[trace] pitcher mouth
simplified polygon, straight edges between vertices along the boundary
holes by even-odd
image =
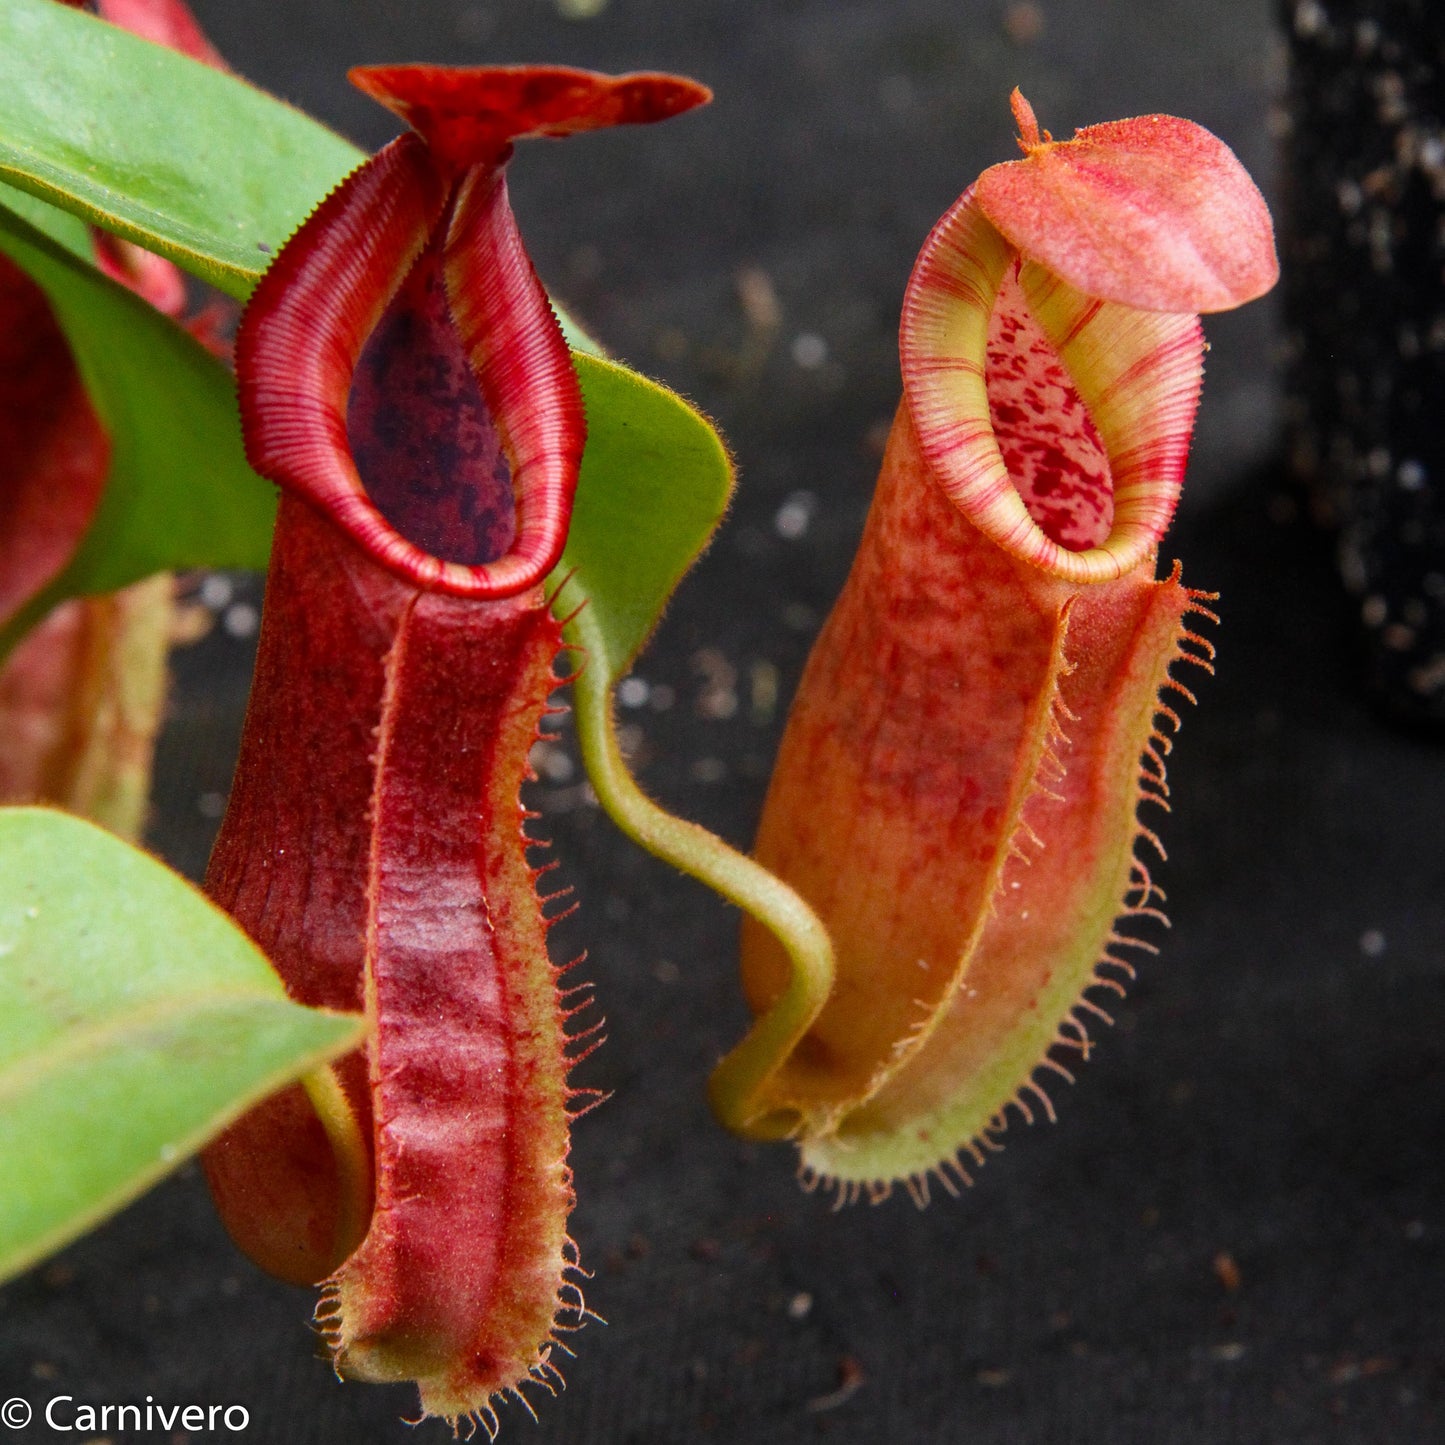
[[[944,492],[969,520],[1011,555],[1072,583],[1094,583],[1122,576],[1151,557],[1177,506],[1202,381],[1204,340],[1197,315],[1144,310],[1086,295],[1016,250],[984,215],[971,190],[944,217],[925,244],[905,295],[900,340],[905,397],[925,457]]]
[[[253,467],[323,511],[375,561],[417,588],[476,599],[513,597],[539,584],[557,563],[565,545],[586,432],[582,397],[565,340],[520,238],[508,199],[504,170],[515,140],[663,119],[707,100],[706,88],[681,78],[649,74],[616,77],[558,67],[457,68],[398,65],[353,71],[354,82],[415,126],[346,178],[287,244],[257,288],[238,332],[236,357],[244,438]]]
[[[1228,147],[1194,123],[1161,114],[1087,127],[1061,143],[1040,132],[1031,107],[1016,89],[1011,99],[1025,158],[990,167],[945,215],[925,242],[906,291],[900,334],[905,399],[925,457],[944,491],[963,514],[1008,553],[1071,583],[1094,583],[1121,576],[1151,557],[1177,506],[1202,379],[1204,343],[1197,313],[1233,308],[1266,292],[1279,276],[1272,227],[1262,196]]]
[[[341,184],[283,251],[253,296],[237,337],[237,366],[245,439],[253,467],[321,509],[376,562],[415,586],[463,597],[492,598],[516,595],[543,580],[563,550],[585,435],[582,401],[565,342],[524,251],[498,169],[453,180],[433,164],[421,138],[406,133]],[[364,467],[374,484],[398,470],[398,450],[366,445],[353,452],[356,437],[372,437],[382,422],[366,389],[370,377],[397,357],[377,356],[372,340],[397,352],[394,305],[419,268],[429,266],[445,301],[431,318],[434,367],[470,370],[471,410],[493,432],[493,450],[505,463],[508,516],[492,531],[504,545],[438,555],[436,529],[424,523],[425,494],[436,479],[422,474],[397,480],[373,497],[361,473]]]

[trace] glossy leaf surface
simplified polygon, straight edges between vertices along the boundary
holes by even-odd
[[[48,0],[9,0],[0,11],[0,176],[169,258],[236,297],[245,297],[276,248],[361,156],[350,144],[295,110],[239,80]]]
[[[64,1244],[142,1192],[260,1098],[359,1042],[362,1019],[303,1008],[289,1001],[265,958],[223,913],[157,861],[90,824],[57,812],[29,808],[0,810],[0,977],[7,1003],[0,1020],[0,1171],[11,1184],[0,1197],[0,1274],[10,1275]]]
[[[725,512],[733,487],[730,461],[720,439],[704,418],[673,392],[615,363],[575,356],[588,418],[588,439],[566,547],[551,585],[571,579],[557,606],[565,616],[587,595],[589,653],[611,683],[622,677],[646,641],[679,580],[707,544]]]
[[[142,245],[235,297],[245,299],[280,248],[323,197],[366,157],[361,151],[312,118],[243,81],[48,0],[9,0],[0,10],[0,179]],[[596,353],[599,347],[561,310],[557,316],[572,349]]]

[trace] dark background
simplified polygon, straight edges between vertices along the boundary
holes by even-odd
[[[549,753],[534,798],[583,906],[554,951],[589,950],[610,1037],[581,1080],[616,1094],[577,1128],[575,1234],[595,1275],[588,1302],[612,1323],[581,1333],[563,1398],[539,1403],[540,1430],[515,1405],[504,1412],[506,1439],[569,1442],[795,1441],[1146,1442],[1424,1442],[1445,1439],[1440,1021],[1445,1015],[1445,771],[1438,747],[1380,724],[1356,688],[1351,609],[1335,585],[1329,542],[1306,525],[1281,473],[1274,314],[1268,302],[1206,324],[1213,344],[1190,486],[1166,555],[1185,559],[1187,581],[1222,591],[1221,664],[1175,750],[1165,883],[1175,926],[1051,1128],[1020,1129],[966,1197],[917,1212],[904,1198],[838,1213],[794,1184],[789,1150],[738,1143],[712,1123],[702,1094],[709,1067],[743,1032],[731,910],[624,841],[577,787],[565,748]],[[719,422],[741,477],[734,513],[640,664],[650,701],[626,712],[645,784],[664,802],[747,845],[792,687],[853,550],[897,392],[896,311],[914,254],[931,224],[982,167],[1013,153],[1007,94],[1019,82],[1053,131],[1158,109],[1189,116],[1223,136],[1272,195],[1284,63],[1268,0],[1040,0],[1035,6],[994,0],[612,0],[591,18],[566,18],[563,0],[376,0],[194,0],[203,24],[237,69],[372,147],[391,135],[389,118],[344,83],[347,65],[381,60],[562,61],[603,69],[676,68],[714,86],[715,106],[666,126],[526,147],[511,171],[515,206],[545,282],[617,355],[679,388]],[[402,1442],[413,1392],[337,1383],[312,1347],[309,1295],[266,1280],[228,1245],[193,1167],[2,1295],[0,1394],[247,1405],[252,1442]],[[258,587],[245,578],[204,593],[219,625],[178,657],[151,844],[193,875],[202,869],[240,726]]]

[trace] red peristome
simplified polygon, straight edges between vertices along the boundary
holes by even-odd
[[[422,135],[439,161],[455,169],[501,163],[514,140],[535,137],[556,137],[623,124],[653,123],[684,112],[712,99],[709,89],[685,77],[645,72],[616,76],[557,66],[463,67],[416,64],[352,68],[348,75],[353,84],[399,116]]]
[[[460,597],[499,598],[522,593],[544,577],[562,555],[585,437],[582,401],[568,349],[514,224],[503,172],[513,138],[560,134],[673,115],[707,99],[706,89],[682,78],[654,75],[613,77],[549,67],[451,69],[400,65],[353,71],[356,84],[414,122],[417,128],[385,148],[343,182],[288,243],[254,293],[238,337],[236,358],[244,435],[253,466],[322,509],[383,565],[416,585]],[[357,367],[387,311],[389,365],[400,365],[397,326],[417,332],[418,345],[446,358],[450,399],[468,415],[452,420],[453,440],[478,447],[475,457],[450,444],[428,461],[417,447],[376,445],[379,411],[371,359],[356,380]],[[412,429],[420,435],[445,406],[439,391],[417,411],[423,367],[411,367]],[[513,536],[504,525],[471,525],[505,506],[508,487],[515,514]],[[481,407],[455,365],[461,357],[473,372]],[[494,431],[501,458],[482,458]],[[406,280],[419,263],[428,279]]]
[[[1204,128],[1173,116],[1149,115],[1083,128],[1068,142],[1025,143],[1026,157],[987,169],[973,189],[982,212],[1025,257],[1047,268],[1087,295],[1144,309],[1196,313],[1230,309],[1266,293],[1279,277],[1271,220],[1262,196],[1231,150]]]
[[[522,242],[508,198],[505,174],[479,168],[468,173],[456,191],[444,255],[446,291],[462,348],[472,360],[481,392],[493,416],[512,475],[519,513],[516,535],[508,559],[524,575],[544,576],[561,559],[585,442],[586,425],[580,389],[568,349]]]
[[[100,503],[110,456],[110,441],[90,402],[66,340],[42,290],[8,259],[0,256],[0,538],[4,539],[3,563],[0,567],[0,624],[7,620],[65,569]]]
[[[419,138],[403,135],[350,175],[313,214],[273,262],[249,302],[237,336],[236,363],[243,435],[250,461],[257,471],[307,499],[365,548],[416,583],[434,583],[446,565],[395,531],[367,496],[351,454],[345,419],[355,368],[366,343],[444,211],[449,193]]]
[[[255,469],[317,505],[383,565],[416,585],[465,598],[513,596],[543,579],[562,552],[585,435],[581,397],[565,343],[517,234],[500,172],[482,172],[453,186],[440,174],[420,137],[404,134],[343,182],[277,257],[249,304],[236,342],[243,431]],[[429,549],[433,535],[408,536],[382,513],[358,469],[347,424],[357,367],[366,346],[416,262],[434,246],[445,291],[445,311],[456,334],[443,344],[454,355],[453,338],[471,366],[490,423],[500,438],[516,506],[515,538],[503,553],[486,561],[452,560]],[[418,515],[437,491],[465,494],[463,479],[443,474],[447,456],[437,453],[416,474],[387,484],[390,516]],[[375,408],[370,383],[363,373],[361,413]],[[368,449],[362,465],[376,461]]]

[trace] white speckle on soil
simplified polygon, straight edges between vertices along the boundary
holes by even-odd
[[[817,499],[812,491],[801,490],[790,493],[774,517],[774,529],[778,536],[787,541],[798,541],[806,535],[816,509]]]
[[[222,624],[227,634],[234,638],[245,639],[254,635],[258,629],[260,617],[259,610],[251,603],[236,603],[225,610]]]
[[[565,749],[543,741],[539,741],[533,745],[530,755],[531,765],[540,778],[552,783],[566,783],[571,781],[575,771],[573,761]]]
[[[234,584],[228,576],[218,573],[212,573],[205,577],[199,588],[199,600],[213,612],[220,612],[232,601],[234,594]]]
[[[799,334],[793,341],[790,349],[792,359],[797,366],[805,370],[817,370],[826,363],[829,353],[827,343],[821,336],[811,332],[805,332]]]
[[[1424,487],[1428,479],[1428,472],[1422,463],[1412,458],[1402,461],[1397,468],[1396,477],[1398,485],[1405,491],[1419,491]]]
[[[622,680],[617,689],[617,701],[622,707],[631,708],[642,707],[648,702],[652,689],[646,680],[635,676],[630,676]]]

